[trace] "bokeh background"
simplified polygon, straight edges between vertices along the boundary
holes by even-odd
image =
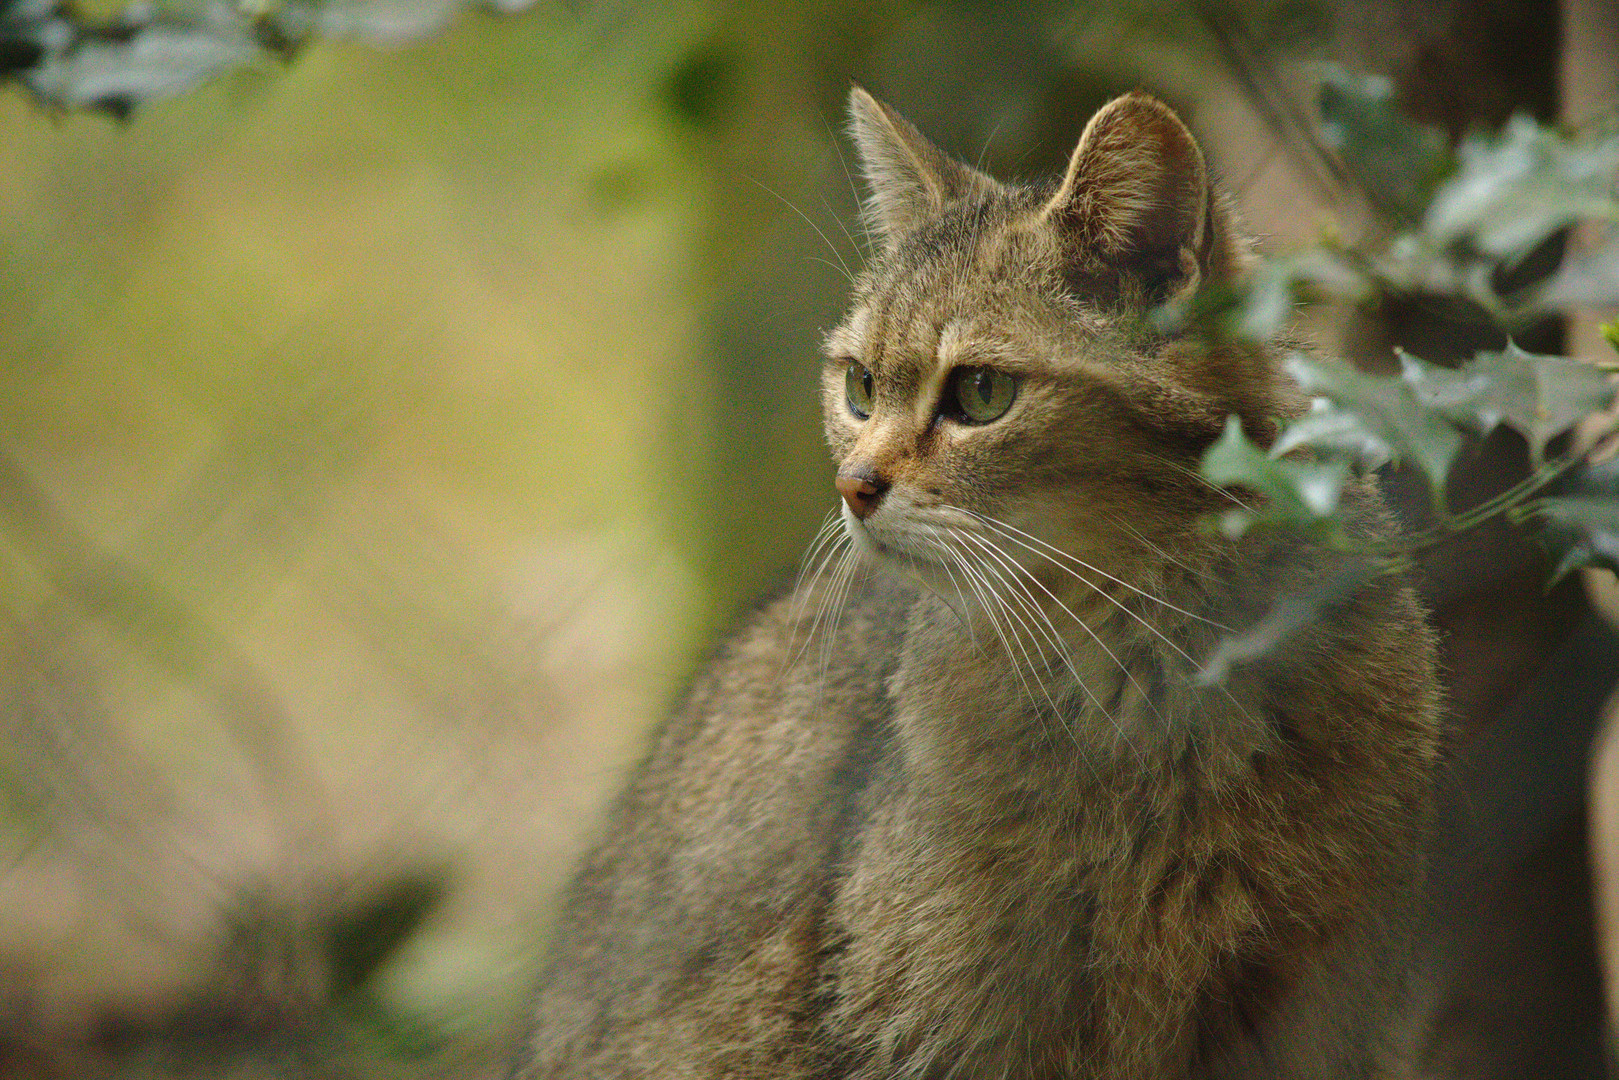
[[[443,30],[396,46],[319,39],[286,63],[265,60],[118,121],[43,111],[14,86],[0,93],[0,1075],[494,1075],[520,1026],[554,896],[600,808],[710,638],[750,598],[790,571],[834,497],[819,431],[818,343],[864,250],[841,102],[852,79],[891,101],[952,152],[1014,179],[1059,170],[1091,111],[1114,93],[1144,85],[1183,110],[1270,252],[1337,230],[1362,235],[1379,223],[1307,145],[1314,65],[1325,58],[1393,76],[1417,117],[1457,136],[1523,109],[1548,122],[1612,108],[1616,25],[1612,4],[1403,1],[1186,4],[912,2],[537,4],[517,14],[461,13]],[[1499,536],[1432,569],[1425,585],[1447,631],[1461,727],[1490,748],[1461,769],[1467,859],[1440,873],[1442,938],[1420,1033],[1431,1076],[1597,1075],[1604,1066],[1580,812],[1585,744],[1614,674],[1612,648],[1577,581],[1547,595],[1536,554]],[[1315,317],[1316,340],[1376,362],[1393,342],[1457,358],[1497,333],[1474,316],[1393,304]],[[1508,725],[1547,678],[1562,696]],[[1481,487],[1523,465],[1509,446]],[[1570,341],[1561,323],[1538,330],[1548,352]]]

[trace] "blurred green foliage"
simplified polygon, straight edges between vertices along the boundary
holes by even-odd
[[[1363,304],[1370,298],[1415,291],[1473,303],[1507,327],[1584,304],[1619,305],[1619,278],[1611,264],[1596,272],[1590,262],[1619,260],[1619,247],[1600,243],[1586,261],[1579,293],[1562,288],[1566,273],[1502,296],[1501,286],[1533,251],[1548,249],[1571,224],[1589,222],[1619,236],[1619,204],[1613,192],[1619,167],[1619,134],[1609,122],[1567,136],[1519,114],[1498,134],[1473,133],[1453,155],[1443,134],[1404,117],[1389,80],[1328,69],[1320,97],[1324,142],[1337,152],[1394,232],[1353,246],[1334,240],[1267,265],[1248,284],[1155,316],[1160,325],[1200,321],[1212,334],[1265,342],[1283,334],[1297,302]],[[1583,564],[1619,570],[1614,539],[1619,499],[1599,481],[1601,470],[1577,469],[1586,447],[1567,445],[1548,463],[1547,446],[1590,416],[1613,408],[1617,386],[1606,369],[1590,363],[1526,352],[1510,339],[1503,350],[1482,352],[1454,369],[1430,363],[1397,348],[1399,375],[1366,375],[1347,362],[1290,355],[1285,366],[1313,400],[1311,411],[1288,426],[1267,449],[1250,442],[1235,421],[1203,457],[1203,473],[1213,482],[1257,492],[1265,500],[1256,508],[1223,511],[1217,525],[1233,537],[1255,527],[1291,529],[1340,547],[1353,547],[1338,516],[1341,491],[1357,471],[1405,462],[1418,469],[1428,487],[1441,536],[1471,529],[1499,516],[1539,524],[1542,541],[1554,549],[1553,582]],[[1494,498],[1453,515],[1447,488],[1468,434],[1482,439],[1504,425],[1526,442],[1533,476]],[[1204,674],[1228,671],[1233,658],[1253,659],[1323,608],[1342,600],[1364,577],[1347,573],[1309,594],[1280,598],[1263,631],[1228,640]],[[1421,536],[1367,552],[1388,569],[1406,568],[1413,545],[1434,539]],[[1547,496],[1551,483],[1573,483],[1578,495]]]
[[[1595,464],[1579,462],[1546,486],[1542,495],[1519,510],[1516,516],[1538,522],[1544,542],[1556,560],[1551,577],[1552,583],[1582,566],[1601,566],[1619,573],[1619,456]]]
[[[1403,226],[1419,221],[1442,180],[1455,169],[1455,157],[1442,131],[1413,122],[1400,111],[1392,81],[1382,76],[1355,77],[1340,68],[1330,68],[1323,77],[1318,97],[1322,138],[1327,147],[1340,153],[1351,174],[1379,210]]]

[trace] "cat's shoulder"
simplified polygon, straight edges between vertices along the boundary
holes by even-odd
[[[917,594],[913,586],[860,566],[845,576],[825,573],[782,583],[744,610],[696,669],[684,695],[682,713],[694,717],[723,712],[767,710],[784,718],[828,712],[811,706],[841,704],[847,692],[861,687],[874,688],[891,667]]]
[[[785,581],[745,609],[696,667],[676,707],[655,734],[634,786],[669,797],[671,793],[736,792],[743,776],[763,776],[804,765],[803,755],[827,758],[862,729],[881,722],[887,711],[887,686],[916,596],[914,588],[887,575],[857,570],[848,578],[826,573]]]

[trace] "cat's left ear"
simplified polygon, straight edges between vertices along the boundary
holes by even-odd
[[[987,198],[997,188],[996,182],[985,174],[955,160],[932,143],[900,114],[878,101],[859,86],[853,86],[849,96],[850,131],[870,191],[862,213],[889,246],[921,222],[956,203]]]
[[[1147,94],[1135,92],[1111,101],[1087,125],[1059,187],[1041,211],[1065,242],[1074,276],[1093,287],[1106,288],[1109,280],[1128,274],[1138,281],[1149,299],[1160,300],[1196,288],[1202,280],[1234,276],[1243,258],[1243,245],[1225,207],[1212,188],[1205,159],[1194,137],[1170,108]]]

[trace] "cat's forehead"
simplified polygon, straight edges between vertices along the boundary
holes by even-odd
[[[825,338],[824,349],[828,357],[856,359],[873,368],[961,363],[992,364],[1019,350],[1020,343],[1030,335],[1045,335],[1054,325],[1083,330],[1094,319],[1063,292],[1058,259],[1050,238],[1015,205],[997,208],[984,207],[934,219],[874,260],[859,280],[847,316]]]
[[[983,311],[939,311],[908,320],[904,333],[874,327],[874,309],[864,306],[855,308],[846,320],[827,335],[823,346],[827,355],[836,359],[856,359],[872,368],[891,369],[907,367],[928,368],[936,363],[947,366],[967,363],[990,364],[1017,351],[1017,334]]]

